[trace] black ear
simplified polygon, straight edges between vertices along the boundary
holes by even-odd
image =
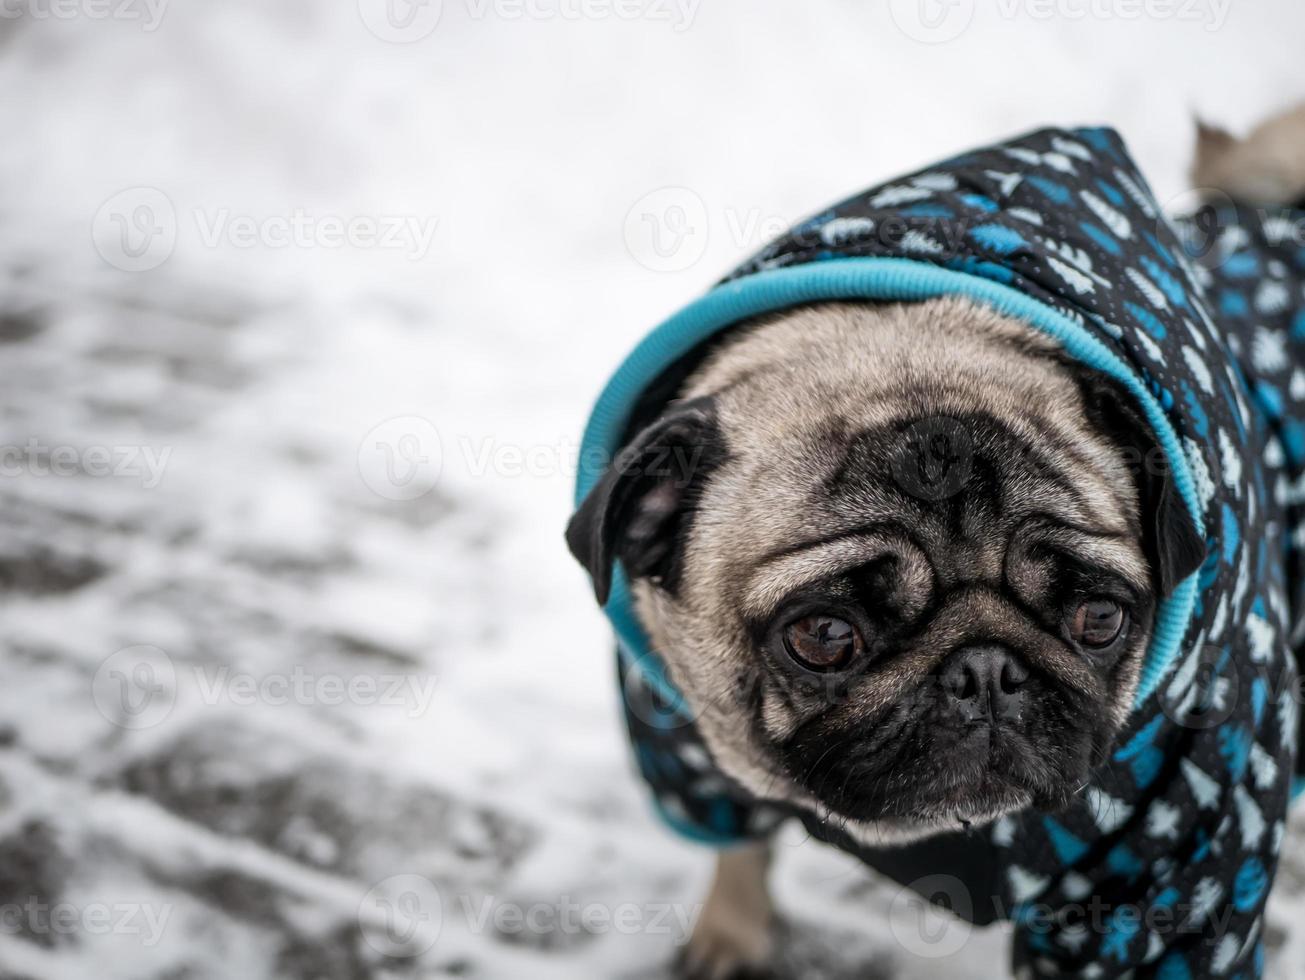
[[[1143,550],[1152,569],[1154,585],[1158,598],[1167,597],[1186,578],[1200,567],[1205,557],[1206,546],[1175,484],[1169,461],[1135,397],[1118,382],[1098,372],[1081,375],[1080,382],[1090,419],[1122,450],[1133,476],[1138,495]]]
[[[652,577],[673,590],[678,573],[678,563],[698,492],[707,476],[726,456],[713,402],[709,397],[678,404],[637,435],[619,454],[582,503],[567,527],[566,538],[570,551],[590,574],[599,605],[607,603],[614,560],[620,560],[630,578]]]

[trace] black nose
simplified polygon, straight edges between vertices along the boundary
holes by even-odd
[[[986,645],[965,648],[952,655],[944,664],[941,680],[945,697],[959,709],[966,720],[1017,718],[1022,707],[1023,687],[1030,675],[1027,667],[1006,648],[998,645]]]

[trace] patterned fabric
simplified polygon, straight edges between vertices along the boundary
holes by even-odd
[[[1228,205],[1170,224],[1115,133],[1106,129],[1046,130],[950,160],[856,196],[799,225],[736,271],[717,289],[734,288],[771,270],[845,259],[912,259],[1004,284],[1070,318],[1123,361],[1163,412],[1182,451],[1171,465],[1190,476],[1190,494],[1209,547],[1174,661],[1157,664],[1154,688],[1136,707],[1112,757],[1068,810],[1052,815],[1024,811],[976,832],[949,834],[893,851],[863,848],[818,821],[774,803],[750,799],[716,770],[654,655],[620,657],[627,716],[639,764],[669,822],[691,836],[720,843],[765,833],[784,815],[803,818],[812,834],[845,848],[906,885],[926,879],[925,897],[936,898],[940,874],[957,886],[949,904],[980,923],[1002,918],[1015,921],[1014,965],[1035,976],[1259,977],[1263,972],[1262,911],[1273,878],[1297,761],[1296,660],[1301,655],[1305,471],[1305,213],[1284,208],[1261,213]]]

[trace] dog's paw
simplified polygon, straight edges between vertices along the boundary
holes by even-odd
[[[775,974],[772,969],[774,944],[768,928],[752,922],[711,920],[704,918],[698,925],[676,962],[674,976],[679,980],[773,980]]]

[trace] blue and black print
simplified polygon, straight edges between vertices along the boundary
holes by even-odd
[[[1229,204],[1168,220],[1116,134],[1107,129],[1045,130],[955,158],[855,196],[792,229],[727,278],[716,290],[743,290],[779,270],[831,262],[907,260],[1007,286],[1068,318],[1124,361],[1172,427],[1172,465],[1188,474],[1188,498],[1207,539],[1207,559],[1188,588],[1170,653],[1148,663],[1153,674],[1113,755],[1068,810],[1052,815],[1022,812],[976,832],[950,834],[891,852],[862,848],[816,820],[806,820],[812,834],[840,845],[905,884],[942,870],[959,877],[975,921],[1007,918],[1016,922],[1015,965],[1028,975],[1085,977],[1250,978],[1263,975],[1263,917],[1296,773],[1299,720],[1293,686],[1301,651],[1305,537],[1305,212],[1285,208],[1256,211]],[[655,652],[634,653],[629,610],[608,608],[622,635],[621,679],[638,763],[668,821],[687,834],[718,844],[764,833],[792,810],[746,797],[718,773],[659,670]]]

